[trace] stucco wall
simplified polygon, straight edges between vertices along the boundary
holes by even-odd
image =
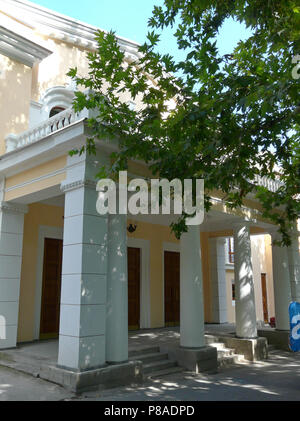
[[[23,253],[21,274],[20,297],[18,336],[18,342],[23,342],[32,341],[34,338],[35,316],[35,299],[37,267],[38,245],[39,226],[63,227],[63,221],[64,209],[60,207],[44,205],[45,204],[33,204],[29,206],[29,213],[25,215],[24,228]]]
[[[18,134],[28,129],[28,123],[31,94],[32,69],[20,63],[0,54],[0,156],[5,152],[5,138],[9,133]]]
[[[64,181],[66,177],[65,169],[67,162],[67,156],[62,156],[43,164],[38,165],[31,169],[22,172],[6,179],[5,187],[7,191],[5,193],[4,200],[7,201],[15,200],[30,194],[38,192],[53,186],[60,185],[62,181]]]
[[[35,314],[35,299],[38,246],[38,234],[40,226],[63,227],[63,208],[41,204],[34,204],[29,206],[29,213],[25,216],[24,239],[21,279],[20,302],[19,321],[18,342],[24,342],[34,340]],[[138,228],[136,232],[130,235],[130,238],[141,239],[145,239],[150,241],[150,302],[151,328],[159,328],[164,326],[164,305],[163,301],[164,297],[163,248],[163,243],[170,243],[179,244],[175,237],[171,232],[169,227],[150,224],[142,222],[138,222]],[[208,256],[208,233],[202,233],[201,237],[203,272],[204,302],[205,314],[205,320],[209,322],[210,316],[209,263]],[[133,222],[129,220],[128,223]]]
[[[226,280],[227,300],[227,307],[228,323],[235,323],[235,304],[232,299],[232,281],[234,281],[234,270],[231,270],[227,269],[226,272]]]
[[[163,302],[163,287],[164,289],[163,280],[163,242],[170,242],[177,243],[175,236],[171,234],[169,227],[156,225],[142,222],[138,222],[138,228],[136,232],[130,235],[130,238],[141,239],[145,239],[150,241],[150,305],[151,327],[156,328],[163,327],[164,323]],[[129,223],[134,222],[129,220]]]
[[[41,204],[34,204],[29,206],[29,212],[25,217],[24,239],[20,299],[19,328],[18,342],[31,341],[34,337],[35,315],[35,299],[38,241],[39,226],[63,227],[63,208]],[[139,239],[145,239],[150,241],[150,304],[151,328],[159,328],[164,326],[164,285],[163,262],[163,243],[170,243],[179,244],[169,227],[142,222],[138,222],[138,227],[136,233],[130,234],[130,238]],[[252,240],[253,266],[255,285],[256,308],[258,320],[263,320],[261,285],[261,273],[267,273],[269,316],[274,316],[274,305],[271,264],[271,242],[269,236],[254,236]],[[211,233],[201,233],[204,301],[205,321],[211,322],[210,275],[210,266],[208,242]],[[226,274],[227,290],[228,322],[235,323],[235,307],[232,301],[232,281],[234,277],[234,271],[227,269]],[[129,220],[128,223],[135,222]]]

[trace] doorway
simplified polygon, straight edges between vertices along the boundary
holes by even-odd
[[[268,305],[267,287],[267,283],[266,274],[261,274],[262,293],[263,306],[264,322],[267,323],[269,322]]]
[[[129,247],[128,250],[128,320],[129,330],[138,330],[140,327],[140,295],[141,261],[141,250],[138,248],[133,248]]]
[[[44,258],[43,273],[42,298],[40,328],[40,339],[46,339],[57,338],[59,334],[61,286],[62,258],[63,242],[62,240],[56,239],[45,238],[44,243]]]
[[[178,326],[180,323],[180,253],[176,252],[165,251],[164,256],[164,281],[165,289],[164,293],[165,297],[165,327]]]

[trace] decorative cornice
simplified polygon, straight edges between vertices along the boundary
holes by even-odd
[[[95,40],[95,32],[100,29],[96,27],[71,18],[25,0],[0,0],[0,5],[6,12],[12,16],[18,16],[18,20],[36,30],[42,34],[58,40],[64,41],[70,43],[93,50],[97,48],[97,44]],[[135,59],[139,53],[138,52],[138,44],[134,42],[121,37],[117,37],[120,47],[126,54],[128,58]]]
[[[24,214],[28,213],[28,206],[26,205],[15,203],[4,202],[0,202],[0,211],[8,213],[19,213]]]
[[[45,58],[49,56],[52,52],[28,39],[20,35],[15,32],[11,31],[4,27],[5,26],[0,25],[0,53],[24,64],[30,67],[34,66],[34,63],[42,61]]]
[[[83,179],[79,179],[81,180],[77,180],[73,181],[67,180],[61,183],[61,187],[60,187],[62,192],[67,192],[78,189],[83,187],[92,189],[96,190],[96,187],[97,183],[95,180]]]

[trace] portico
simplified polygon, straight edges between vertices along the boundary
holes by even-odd
[[[226,275],[225,239],[234,236],[236,335],[241,340],[257,340],[257,314],[251,251],[251,236],[267,234],[271,225],[257,218],[257,212],[249,208],[236,212],[226,210],[217,195],[213,207],[200,227],[191,227],[178,242],[169,229],[173,216],[134,215],[99,215],[96,208],[97,196],[95,176],[101,166],[110,164],[110,154],[116,145],[98,141],[96,155],[68,155],[69,150],[84,143],[88,132],[85,113],[70,119],[57,131],[47,134],[42,141],[33,142],[22,148],[18,147],[5,156],[0,165],[0,174],[4,177],[1,236],[5,242],[7,234],[11,235],[13,267],[16,273],[8,274],[16,285],[1,295],[1,308],[9,323],[5,327],[14,335],[3,335],[0,344],[1,349],[13,348],[20,342],[40,339],[41,310],[45,304],[45,265],[44,243],[47,238],[63,241],[62,266],[58,304],[60,310],[58,366],[73,372],[85,372],[113,365],[127,364],[128,358],[128,315],[133,303],[131,293],[135,287],[138,302],[136,311],[139,328],[153,328],[166,326],[166,275],[171,279],[170,298],[179,293],[180,321],[180,351],[185,352],[206,349],[204,323],[227,323],[228,291]],[[288,299],[277,293],[278,289],[275,281],[276,316],[281,324],[280,313],[285,314]],[[137,287],[131,278],[128,286],[128,247],[137,250],[135,266],[130,269],[130,276],[136,276]],[[132,162],[130,172],[137,177],[142,176],[146,168]],[[171,262],[178,262],[179,271],[168,272],[174,263],[166,265],[165,252],[172,255]],[[283,250],[273,247],[274,265],[279,264]],[[130,222],[138,229],[130,233],[127,228]],[[284,263],[285,276],[290,280],[290,274]],[[35,298],[30,305],[28,294]],[[35,159],[39,159],[39,168],[35,166]],[[297,267],[290,258],[289,265]],[[25,239],[23,247],[21,241],[25,232]],[[21,295],[17,288],[21,281]],[[5,289],[5,281],[0,286]],[[11,232],[7,227],[14,226]]]

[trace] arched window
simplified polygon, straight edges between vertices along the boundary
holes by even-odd
[[[49,117],[50,118],[60,113],[66,109],[58,106],[55,107],[53,107],[50,112]]]

